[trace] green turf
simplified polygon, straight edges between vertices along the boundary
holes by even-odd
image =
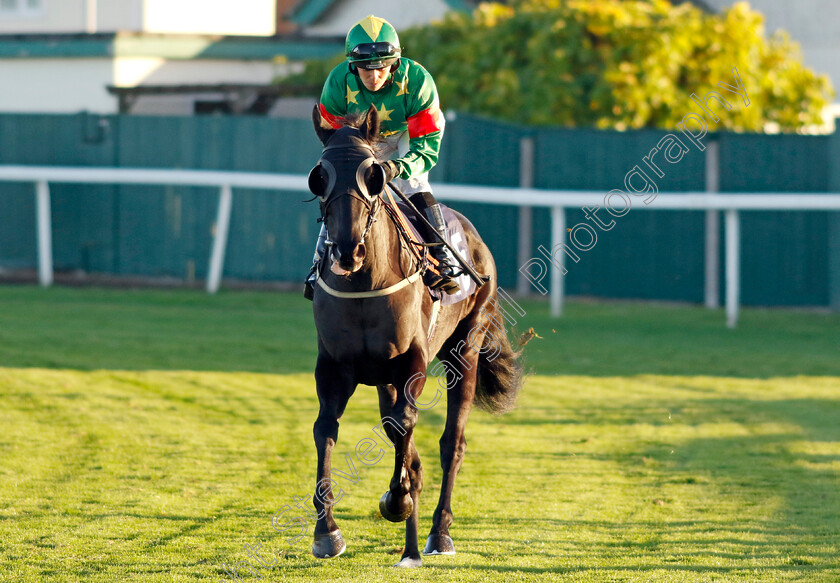
[[[149,291],[16,287],[0,287],[0,366],[73,368],[80,369],[244,371],[274,373],[312,372],[317,343],[310,304],[298,294],[254,292],[223,292],[213,297],[198,291]],[[520,332],[532,326],[539,335],[527,346],[527,367],[538,374],[576,374],[594,376],[612,376],[641,374],[720,375],[752,378],[806,374],[840,376],[840,314],[821,314],[798,311],[744,310],[738,329],[726,329],[723,311],[698,308],[654,306],[637,303],[569,303],[564,318],[550,319],[545,302],[521,302],[524,318],[508,305]]]
[[[338,480],[345,493],[336,514],[349,548],[339,560],[319,561],[309,555],[309,536],[293,545],[271,528],[272,513],[298,496],[311,498],[315,459],[311,430],[317,410],[312,377],[314,341],[309,305],[295,295],[227,292],[214,297],[191,291],[126,291],[0,287],[0,574],[1,581],[227,581],[221,566],[248,560],[243,546],[261,544],[264,558],[277,557],[278,565],[256,571],[269,581],[840,581],[840,321],[837,316],[781,311],[745,311],[739,330],[725,330],[720,312],[626,304],[571,304],[567,318],[549,320],[543,304],[529,303],[519,328],[534,325],[540,335],[526,350],[532,370],[516,411],[500,418],[474,411],[468,426],[468,453],[454,496],[456,556],[425,558],[425,569],[404,574],[388,567],[399,558],[403,529],[377,517],[377,501],[389,482],[390,462],[359,470],[359,481]],[[425,465],[425,489],[421,505],[422,537],[428,531],[441,477],[436,452],[444,415],[440,407],[423,413],[416,433]],[[336,458],[341,458],[377,424],[375,390],[361,386],[344,414]]]

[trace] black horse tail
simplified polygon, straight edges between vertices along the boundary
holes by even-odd
[[[475,403],[479,408],[491,413],[500,414],[510,411],[514,406],[523,382],[523,367],[519,360],[522,351],[513,349],[505,331],[504,320],[495,300],[491,300],[484,314],[487,319],[486,334],[479,354]]]

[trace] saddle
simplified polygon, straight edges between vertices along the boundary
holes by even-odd
[[[385,202],[389,214],[393,218],[402,237],[419,258],[424,269],[436,271],[437,262],[428,252],[424,245],[437,243],[437,241],[426,241],[421,235],[417,225],[422,221],[406,204],[388,197]],[[445,240],[474,269],[474,264],[470,254],[465,233],[462,224],[453,211],[444,204],[439,204],[446,226]],[[460,273],[455,279],[459,286],[459,291],[454,294],[447,294],[440,290],[426,288],[431,297],[442,305],[449,305],[458,303],[473,294],[476,288],[476,284],[463,269],[456,265],[455,270]]]

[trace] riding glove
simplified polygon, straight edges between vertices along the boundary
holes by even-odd
[[[400,174],[400,170],[398,165],[392,160],[387,160],[381,164],[384,171],[386,180],[385,179],[386,184],[389,183],[396,177]]]

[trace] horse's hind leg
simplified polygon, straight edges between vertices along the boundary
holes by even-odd
[[[453,522],[453,514],[451,508],[451,499],[456,477],[462,465],[466,448],[465,427],[475,398],[478,353],[468,347],[459,352],[459,357],[446,362],[451,369],[450,374],[459,380],[454,382],[450,379],[447,394],[447,415],[444,432],[440,440],[440,456],[443,473],[439,502],[433,516],[433,524],[423,552],[424,555],[445,554],[455,554],[454,544],[449,534],[449,529]],[[483,339],[473,335],[472,342],[480,346]],[[445,345],[444,349],[449,354],[450,347]],[[459,345],[452,344],[455,348]]]
[[[316,486],[313,501],[317,514],[312,551],[316,558],[326,558],[338,556],[346,550],[346,544],[333,517],[332,507],[335,503],[331,485],[331,454],[337,440],[339,424],[338,420],[342,415],[349,399],[355,389],[355,384],[342,368],[328,357],[319,354],[316,370],[316,385],[320,408],[313,430],[318,457]]]

